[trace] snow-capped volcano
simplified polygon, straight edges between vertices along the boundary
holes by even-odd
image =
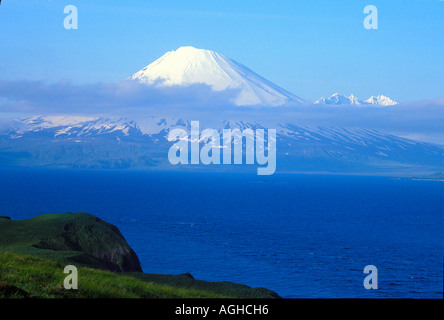
[[[209,86],[215,91],[233,90],[238,91],[233,98],[233,103],[239,106],[247,105],[279,106],[287,103],[298,102],[303,102],[302,99],[283,89],[258,75],[243,65],[216,52],[187,46],[168,52],[158,59],[130,77],[131,80],[137,80],[148,85],[165,86],[187,86],[195,84],[204,84]]]
[[[345,105],[370,105],[368,104],[384,106],[394,105],[398,104],[398,102],[387,97],[382,95],[373,96],[368,99],[364,101],[358,98],[352,94],[349,97],[336,93],[328,98],[323,97],[316,101],[315,100],[315,104],[322,104]]]

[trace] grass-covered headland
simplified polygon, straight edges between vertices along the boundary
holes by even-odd
[[[278,298],[277,294],[267,289],[250,287],[229,282],[208,282],[194,279],[190,274],[175,275],[143,274],[137,255],[127,243],[117,227],[89,214],[84,213],[45,214],[26,220],[15,221],[7,217],[0,217],[0,298]],[[63,285],[65,277],[64,268],[68,264],[77,266],[78,272],[78,290],[66,290]]]

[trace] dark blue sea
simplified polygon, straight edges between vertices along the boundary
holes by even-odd
[[[444,183],[437,181],[419,181],[402,178],[322,175],[276,174],[266,177],[253,174],[224,173],[121,171],[3,168],[0,172],[0,215],[7,215],[17,220],[29,218],[39,214],[82,211],[90,213],[116,225],[139,256],[144,271],[150,273],[176,274],[190,272],[195,278],[210,281],[232,281],[255,287],[266,287],[287,298],[443,298],[444,214]],[[378,270],[378,290],[366,290],[363,285],[365,265],[375,265]]]

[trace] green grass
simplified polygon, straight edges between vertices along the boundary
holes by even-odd
[[[189,288],[179,288],[161,284],[152,283],[140,280],[128,275],[83,267],[78,267],[78,290],[66,290],[63,286],[63,282],[67,274],[63,273],[64,265],[58,262],[39,258],[11,253],[0,252],[0,298],[119,298],[220,298],[229,297],[206,291]]]
[[[274,292],[265,288],[252,288],[248,286],[227,281],[217,282],[211,282],[194,279],[190,274],[173,275],[153,274],[133,272],[131,273],[125,273],[143,281],[167,285],[179,288],[184,288],[209,291],[224,296],[228,296],[236,298],[253,298],[251,299],[260,298],[260,299],[267,298],[281,298]]]

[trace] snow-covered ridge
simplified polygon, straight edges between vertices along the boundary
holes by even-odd
[[[352,94],[349,97],[336,93],[328,98],[323,97],[314,102],[316,104],[322,104],[345,105],[372,105],[387,106],[394,105],[398,104],[398,102],[387,97],[382,95],[372,96],[366,100],[362,100],[358,98]]]
[[[238,91],[232,102],[239,106],[248,105],[278,106],[288,103],[301,103],[303,100],[282,88],[258,75],[243,65],[216,52],[187,46],[168,52],[158,59],[128,78],[132,80],[136,80],[148,85],[165,86],[187,86],[195,84],[204,84],[209,86],[215,91],[222,91],[231,89]]]
[[[64,116],[36,116],[28,118],[22,120],[22,126],[18,129],[14,131],[15,136],[18,137],[28,133],[35,132],[49,131],[53,132],[54,137],[65,136],[74,136],[78,137],[82,136],[101,135],[115,132],[119,132],[128,137],[130,130],[137,131],[141,130],[134,121],[123,118],[116,118],[112,119],[108,118],[98,117],[80,116],[66,115]]]
[[[191,131],[191,124],[189,120],[172,117],[166,117],[154,116],[138,121],[122,118],[86,117],[78,116],[36,116],[19,120],[23,125],[18,129],[10,128],[10,137],[15,138],[29,134],[43,132],[49,133],[48,138],[93,137],[111,134],[112,139],[117,133],[127,137],[137,135],[167,139],[168,131],[180,127]],[[319,141],[327,139],[336,143],[351,142],[361,145],[385,142],[390,144],[396,141],[405,144],[415,144],[419,142],[379,132],[375,130],[360,128],[338,128],[301,126],[283,122],[271,122],[267,124],[252,121],[230,120],[218,120],[200,123],[202,128],[212,126],[221,133],[226,129],[250,129],[254,131],[258,129],[266,129],[271,126],[276,129],[279,139],[289,139],[295,141]]]

